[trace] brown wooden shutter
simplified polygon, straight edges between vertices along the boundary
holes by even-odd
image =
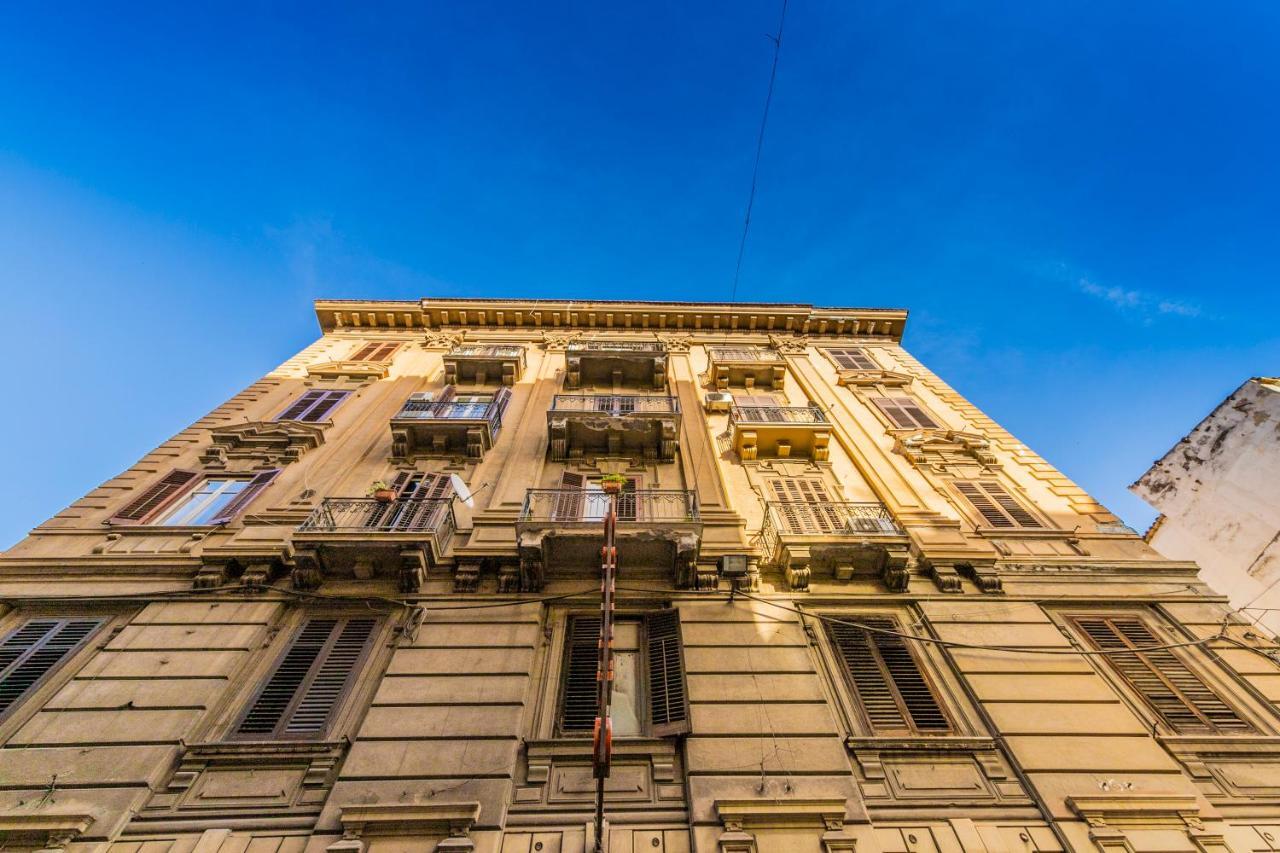
[[[840,618],[848,621],[824,621],[827,633],[842,662],[852,691],[872,729],[878,733],[897,731],[942,732],[950,730],[951,726],[914,655],[903,638],[874,632],[847,622],[855,622],[875,629],[900,631],[897,621],[888,617],[850,616]]]
[[[195,481],[199,480],[201,476],[198,472],[186,470],[174,470],[167,474],[119,511],[108,521],[113,524],[137,524],[146,520],[187,492]]]
[[[567,627],[560,723],[561,731],[567,733],[592,733],[598,709],[598,685],[597,680],[599,645],[601,622],[600,616],[569,616]]]
[[[98,619],[33,619],[27,621],[0,642],[0,719],[54,671],[56,667],[82,646],[104,620]]]
[[[936,421],[924,411],[916,401],[909,397],[874,397],[870,400],[880,409],[885,416],[891,420],[896,428],[907,428],[936,429],[940,428]]]
[[[236,737],[257,737],[267,739],[322,737],[326,734],[341,703],[370,647],[377,621],[373,618],[331,618],[310,618],[295,635],[288,649],[260,691],[236,730]]]
[[[323,399],[328,392],[321,390],[312,390],[306,392],[296,399],[282,412],[274,420],[301,420],[317,403]]]
[[[560,485],[561,493],[556,497],[554,515],[555,520],[575,520],[581,517],[584,503],[584,495],[581,493],[586,483],[585,477],[579,473],[566,471],[562,472]]]
[[[310,410],[304,413],[298,420],[314,423],[325,420],[338,405],[347,399],[350,392],[344,391],[331,390],[323,393],[322,397],[317,400]]]
[[[1250,731],[1254,728],[1241,718],[1170,649],[1107,655],[1106,661],[1146,702],[1173,731],[1181,733]],[[1136,616],[1100,616],[1096,617],[1076,617],[1072,620],[1097,649],[1109,651],[1155,647],[1165,644],[1151,632],[1141,618]]]
[[[262,491],[266,489],[279,473],[281,469],[272,469],[256,473],[244,489],[220,511],[209,520],[209,524],[225,524],[235,519]]]
[[[775,508],[780,516],[785,532],[795,534],[833,532],[843,529],[843,522],[839,508],[833,504],[823,483],[817,480],[790,477],[786,478],[771,478],[768,482],[778,503]]]
[[[827,351],[841,369],[850,369],[873,370],[878,368],[874,361],[868,356],[864,350],[857,348],[834,348]]]
[[[661,737],[689,731],[687,697],[678,611],[664,610],[647,615],[645,622],[651,736]]]
[[[955,481],[955,488],[973,507],[982,516],[989,526],[1002,529],[1021,528],[1044,528],[1043,524],[1017,501],[998,481]]]

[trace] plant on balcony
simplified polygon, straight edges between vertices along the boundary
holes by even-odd
[[[379,480],[374,482],[370,488],[368,494],[376,500],[382,503],[390,503],[396,498],[396,492],[384,481]]]
[[[627,481],[626,477],[620,474],[615,473],[606,475],[601,478],[601,486],[603,491],[607,494],[619,494]]]

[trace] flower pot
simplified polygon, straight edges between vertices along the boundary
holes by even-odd
[[[378,489],[373,492],[374,499],[382,503],[389,503],[395,500],[396,496],[396,492],[391,489]]]
[[[614,495],[621,493],[623,485],[623,483],[614,481],[605,481],[601,483],[602,491],[607,494]]]

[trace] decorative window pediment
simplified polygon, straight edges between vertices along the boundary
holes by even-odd
[[[837,373],[839,386],[862,388],[882,387],[887,388],[905,388],[911,385],[913,378],[910,374],[878,368],[874,369],[839,369]]]
[[[296,461],[306,452],[324,444],[324,430],[319,424],[294,421],[256,421],[216,427],[211,430],[211,445],[200,455],[200,460],[209,466],[225,466],[229,460],[245,460],[270,465],[278,465]]]
[[[330,380],[351,379],[359,381],[375,380],[385,378],[388,371],[388,364],[379,362],[342,360],[309,365],[307,369],[308,376],[313,378]]]
[[[922,429],[896,436],[894,450],[919,467],[927,467],[938,473],[962,474],[964,468],[979,465],[986,469],[999,468],[999,463],[991,449],[990,442],[981,435],[953,430]]]

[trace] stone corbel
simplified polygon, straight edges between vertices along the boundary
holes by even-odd
[[[570,344],[582,338],[583,333],[579,331],[547,331],[542,334],[544,348],[549,352],[564,352]],[[569,360],[576,363],[577,358]]]
[[[770,343],[781,355],[804,355],[809,345],[809,339],[802,335],[795,335],[787,336],[774,334],[769,336]]]
[[[427,579],[427,565],[425,553],[421,548],[405,548],[400,551],[399,588],[402,593],[415,593],[420,592]]]
[[[664,346],[669,353],[681,354],[685,354],[689,353],[692,345],[692,341],[691,337],[687,335],[671,334],[658,334],[658,339]]]
[[[449,351],[460,345],[464,339],[464,334],[452,332],[430,332],[424,338],[421,344],[423,349],[431,351]]]
[[[1004,593],[1002,581],[994,565],[990,563],[974,562],[956,563],[956,569],[963,575],[971,579],[983,593]]]
[[[956,562],[934,559],[928,559],[927,564],[930,575],[940,591],[947,593],[958,593],[962,592],[961,578],[957,570]]]
[[[475,592],[478,586],[481,569],[481,564],[479,560],[459,561],[454,572],[454,593],[466,593]]]
[[[296,551],[294,558],[294,566],[291,572],[291,584],[294,589],[301,591],[312,591],[319,588],[323,580],[323,570],[316,551],[308,549]]]
[[[882,581],[890,592],[903,593],[908,591],[911,576],[914,572],[917,566],[916,558],[909,556],[904,561],[892,560],[887,560],[882,573]]]

